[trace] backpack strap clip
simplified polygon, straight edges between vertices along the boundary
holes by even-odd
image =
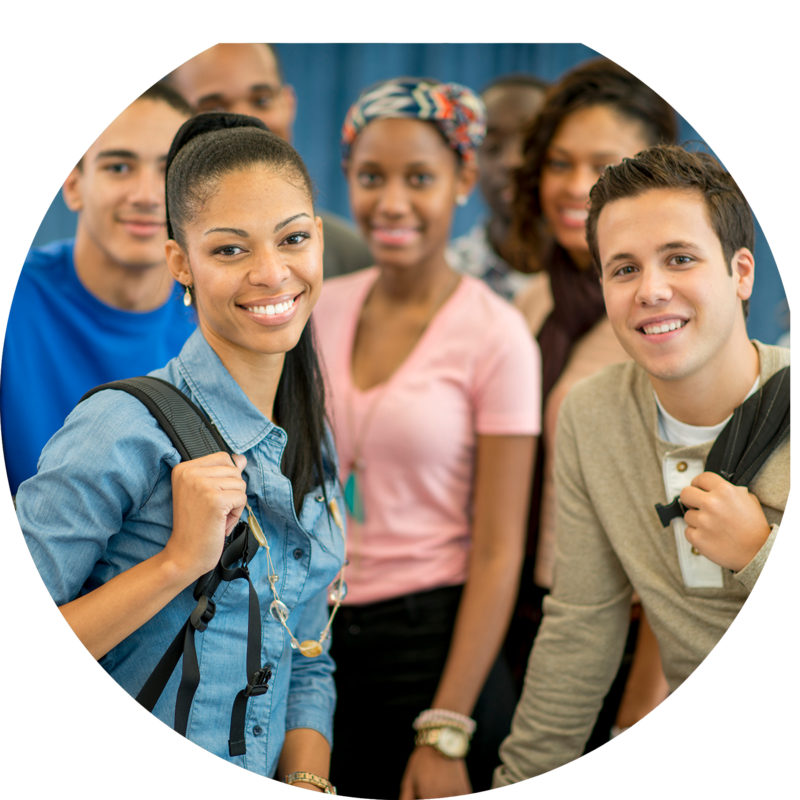
[[[213,600],[205,595],[201,595],[195,608],[192,612],[189,619],[190,624],[198,631],[203,631],[207,628],[208,624],[213,618],[215,614],[215,604]]]
[[[250,677],[244,692],[247,697],[264,695],[268,690],[268,683],[271,677],[271,669],[268,665],[257,670]]]
[[[736,486],[749,486],[762,466],[775,449],[790,435],[790,368],[786,366],[776,372],[753,394],[734,410],[731,417],[712,445],[705,462],[705,471],[714,472]],[[662,526],[666,528],[674,518],[683,517],[687,509],[677,496],[668,504],[656,503],[655,508]]]
[[[194,639],[194,631],[205,631],[216,610],[212,596],[221,582],[245,578],[249,585],[249,598],[246,672],[249,676],[247,684],[236,696],[231,723],[230,755],[243,755],[246,751],[244,724],[248,697],[266,694],[271,673],[270,666],[260,668],[261,626],[259,603],[247,566],[258,550],[258,543],[247,525],[240,520],[227,538],[217,565],[194,583],[193,596],[198,603],[137,695],[137,700],[151,712],[182,657],[182,675],[175,702],[174,729],[185,737],[193,698],[200,681],[200,671]],[[114,389],[128,392],[145,405],[173,444],[183,461],[221,451],[232,453],[230,448],[205,412],[171,383],[152,376],[141,376],[95,387],[82,398],[104,389]]]
[[[659,517],[662,527],[668,527],[672,519],[683,516],[687,509],[685,505],[680,500],[678,495],[670,503],[666,504],[656,503],[655,507]]]
[[[271,677],[271,667],[267,665],[254,670],[248,680],[247,686],[238,693],[235,699],[232,711],[229,741],[229,755],[234,756],[245,755],[246,747],[244,729],[247,703],[250,697],[264,695],[268,690],[268,684]],[[248,659],[254,656],[248,652]]]

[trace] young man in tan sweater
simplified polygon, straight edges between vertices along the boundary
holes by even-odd
[[[782,517],[789,488],[789,442],[787,430],[747,486],[738,486],[706,467],[706,457],[734,411],[789,362],[788,350],[749,341],[745,317],[754,279],[753,224],[748,205],[728,173],[711,156],[660,145],[607,170],[592,191],[587,236],[601,278],[608,317],[619,340],[634,361],[615,365],[574,387],[561,409],[556,440],[557,552],[553,591],[545,601],[545,616],[532,651],[523,691],[509,736],[503,743],[493,785],[501,786],[546,772],[579,756],[622,657],[633,593],[639,597],[658,641],[664,669],[671,691],[681,684],[713,648],[746,600],[769,552]],[[654,505],[667,504],[678,496],[684,513],[663,524]],[[784,387],[775,396],[787,404],[782,420],[788,420],[788,375],[783,373]]]

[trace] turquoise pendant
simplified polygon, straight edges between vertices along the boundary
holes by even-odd
[[[363,501],[358,482],[357,472],[354,470],[350,472],[344,487],[344,497],[346,506],[349,514],[352,519],[359,523],[364,523],[365,515]]]

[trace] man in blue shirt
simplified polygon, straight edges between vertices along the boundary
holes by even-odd
[[[164,175],[166,155],[176,130],[192,114],[189,105],[172,88],[157,83],[125,109],[90,147],[61,188],[66,205],[78,214],[75,239],[56,242],[29,253],[18,283],[10,311],[2,358],[0,385],[0,416],[5,463],[12,495],[21,482],[35,473],[40,451],[85,392],[100,383],[149,372],[175,356],[195,326],[194,310],[184,307],[181,292],[166,269]]]

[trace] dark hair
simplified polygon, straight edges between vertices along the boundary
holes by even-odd
[[[550,84],[542,79],[532,74],[520,72],[518,73],[510,73],[496,77],[483,87],[480,93],[482,99],[490,90],[498,88],[515,87],[527,88],[544,92],[549,88]]]
[[[176,135],[167,160],[166,187],[168,227],[171,236],[185,250],[184,223],[196,215],[214,193],[222,177],[233,171],[264,163],[291,181],[300,183],[314,202],[312,184],[304,163],[292,146],[272,132],[257,118],[223,112],[210,112],[197,115],[182,126]],[[324,386],[316,353],[312,324],[309,319],[297,344],[286,356],[274,404],[275,422],[283,427],[288,436],[280,468],[292,483],[295,509],[299,514],[304,495],[320,484],[324,492],[325,463],[332,474],[331,443],[326,433],[325,400]]]
[[[192,107],[186,100],[177,90],[164,80],[155,83],[139,96],[136,100],[148,100],[166,103],[175,110],[183,114],[188,117],[194,113]]]
[[[194,217],[213,193],[220,178],[229,172],[258,164],[267,164],[277,172],[301,184],[313,201],[313,185],[305,165],[293,147],[280,137],[270,132],[262,121],[254,117],[226,112],[205,112],[197,115],[183,124],[176,134],[167,156],[166,205],[168,235],[184,247],[182,220]]]
[[[578,110],[596,106],[607,106],[622,116],[641,123],[648,144],[673,143],[677,135],[677,118],[671,106],[645,84],[626,70],[608,59],[598,58],[577,66],[565,74],[546,94],[544,105],[526,134],[523,149],[523,164],[516,176],[516,188],[513,206],[513,233],[520,260],[519,267],[526,271],[542,269],[543,260],[552,242],[546,232],[540,202],[540,179],[548,148],[559,127],[568,115]]]
[[[172,87],[165,80],[161,80],[152,85],[133,101],[131,105],[136,102],[143,100],[149,100],[153,102],[163,102],[175,110],[187,117],[191,117],[194,112],[189,103]],[[83,160],[84,156],[81,156],[76,165],[79,170],[83,170]]]
[[[732,273],[731,263],[734,253],[741,248],[754,249],[755,235],[752,213],[744,196],[732,177],[712,154],[700,152],[690,152],[681,147],[663,145],[648,148],[632,158],[625,158],[621,164],[606,169],[590,192],[590,209],[586,224],[587,241],[596,269],[601,271],[597,241],[597,220],[603,208],[613,201],[637,196],[651,189],[675,189],[700,192],[708,211],[711,225],[720,242],[729,273]],[[748,302],[744,301],[745,316],[748,310]]]

